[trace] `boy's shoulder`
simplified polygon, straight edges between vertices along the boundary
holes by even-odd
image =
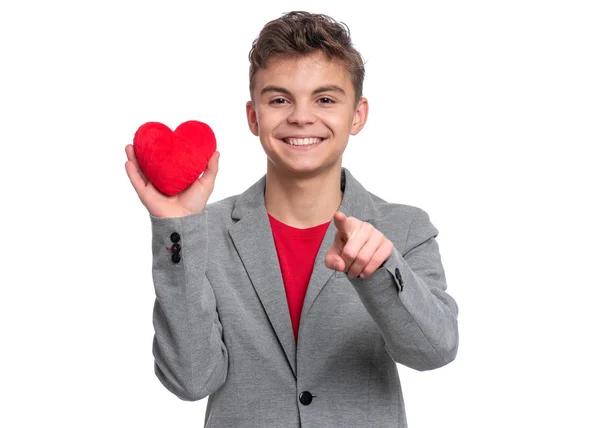
[[[206,208],[205,208],[209,216],[222,218],[220,217],[230,218],[233,209],[236,201],[242,194],[236,194],[227,197],[220,200],[207,203]]]
[[[399,217],[412,219],[416,216],[425,212],[424,210],[419,207],[412,205],[396,202],[389,202],[369,191],[367,191],[372,200],[375,207],[378,213],[378,217],[385,218],[399,218]]]
[[[436,237],[439,233],[438,229],[431,222],[428,212],[421,208],[413,205],[388,202],[372,193],[368,192],[375,207],[376,215],[372,223],[377,229],[381,231],[396,244],[404,243],[398,248],[403,248],[403,251],[411,246],[411,240],[415,239],[415,242],[422,242],[422,240],[432,236]]]

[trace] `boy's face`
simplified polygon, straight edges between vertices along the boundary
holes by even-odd
[[[262,145],[273,167],[293,175],[311,174],[341,165],[341,157],[348,143],[349,135],[356,135],[365,124],[368,113],[368,102],[363,96],[355,106],[355,93],[349,74],[339,60],[328,60],[321,52],[294,59],[275,58],[270,61],[265,69],[258,70],[255,76],[255,85],[252,97],[254,101],[249,101],[246,106],[249,127],[253,134],[259,136]],[[297,142],[299,137],[312,137],[323,139],[319,143],[308,146],[295,146],[290,144],[290,140]]]

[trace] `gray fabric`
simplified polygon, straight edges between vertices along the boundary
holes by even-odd
[[[156,295],[153,318],[155,332],[152,349],[155,360],[155,374],[165,387],[182,400],[193,401],[208,397],[204,426],[213,428],[242,427],[246,428],[407,427],[404,403],[396,363],[422,371],[442,367],[456,358],[458,343],[458,305],[446,291],[447,286],[436,237],[438,233],[424,210],[412,206],[387,202],[364,189],[346,168],[342,168],[343,197],[340,209],[343,213],[371,223],[395,244],[392,256],[369,278],[355,279],[325,267],[324,256],[334,239],[335,227],[332,220],[319,249],[304,301],[296,346],[276,251],[264,201],[266,175],[241,194],[208,204],[202,213],[171,219],[150,216],[152,229],[152,272]],[[171,259],[172,232],[180,233],[181,259],[177,264]],[[304,405],[298,399],[303,390],[313,394],[312,403]]]

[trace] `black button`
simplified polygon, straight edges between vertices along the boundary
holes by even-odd
[[[177,232],[173,232],[170,236],[171,241],[174,243],[176,243],[180,241],[180,236]]]
[[[179,253],[181,250],[181,245],[178,243],[176,243],[171,246],[172,253]]]
[[[179,253],[173,253],[171,257],[173,262],[175,263],[179,263],[181,259],[181,257]]]
[[[313,396],[312,395],[310,392],[306,391],[305,391],[301,393],[299,397],[299,401],[304,405],[309,405],[312,401]]]

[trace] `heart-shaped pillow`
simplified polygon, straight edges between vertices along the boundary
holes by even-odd
[[[133,141],[134,152],[142,171],[158,190],[167,195],[171,196],[179,193],[189,187],[205,170],[212,155],[216,150],[216,139],[212,130],[207,124],[192,120],[181,124],[173,131],[165,125],[159,122],[148,122],[140,126],[136,132]]]

